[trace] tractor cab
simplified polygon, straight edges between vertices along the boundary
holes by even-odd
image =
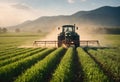
[[[62,26],[62,32],[75,32],[75,26],[73,25],[66,25]]]
[[[62,31],[58,36],[58,47],[62,46],[63,45],[67,46],[68,47],[72,45],[76,45],[74,46],[76,47],[80,46],[79,41],[80,43],[79,39],[79,35],[75,32],[75,28],[77,29],[79,28],[75,27],[75,24],[73,25],[63,25],[62,27]]]

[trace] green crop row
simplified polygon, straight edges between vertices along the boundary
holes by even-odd
[[[45,81],[49,76],[50,73],[51,75],[51,70],[53,70],[54,69],[56,64],[57,64],[57,62],[61,57],[62,55],[63,57],[64,52],[63,54],[64,48],[60,47],[62,48],[59,48],[50,54],[41,61],[40,61],[33,66],[29,69],[24,72],[26,73],[24,73],[18,77],[15,81],[16,82],[45,82]]]
[[[107,54],[99,53],[101,52],[97,51],[90,49],[92,50],[87,51],[95,58],[96,58],[96,60],[100,62],[102,66],[108,73],[112,73],[113,78],[112,76],[112,78],[117,81],[120,80],[120,63],[119,62],[115,62],[118,60],[115,61],[110,58],[107,57]],[[113,53],[114,53],[114,52],[113,51]]]
[[[120,54],[119,56],[120,52],[120,49],[97,49],[97,51],[103,55],[103,53],[106,58],[110,58],[111,60],[116,62],[119,63],[120,61]]]
[[[84,82],[109,82],[109,79],[108,78],[99,67],[95,62],[83,49],[79,47],[80,48],[77,48],[78,55],[79,59],[79,61],[81,64],[82,70],[83,68],[84,78]]]
[[[8,51],[10,52],[5,54],[7,55],[4,55],[0,56],[0,62],[2,60],[11,58],[18,55],[22,54],[26,52],[28,52],[34,49],[18,49],[20,50],[17,49],[13,51],[11,50],[12,51]]]
[[[5,55],[10,54],[16,51],[18,51],[24,48],[19,48],[13,47],[15,48],[11,47],[13,48],[4,49],[0,51],[0,57],[1,57]]]
[[[1,61],[0,62],[0,67],[6,65],[17,61],[24,58],[28,57],[41,51],[45,49],[46,48],[41,48],[43,49],[34,49],[30,51],[30,49],[28,53],[28,51],[26,52],[24,52],[20,55],[18,55],[14,57]],[[18,54],[19,54],[19,53],[18,52]]]
[[[9,50],[9,49],[17,47],[16,45],[9,43],[11,44],[3,44],[1,45],[0,43],[0,51],[5,50]]]
[[[52,78],[50,82],[74,82],[74,77],[73,66],[73,62],[74,50],[75,52],[74,48],[70,47],[67,51],[60,63],[56,70],[55,69],[55,73],[54,73]]]
[[[2,48],[4,47],[0,45],[0,53],[6,51],[11,49],[15,49],[17,47],[8,47]],[[4,50],[5,51],[3,51],[3,50]]]
[[[42,51],[38,53],[23,59],[16,62],[12,63],[8,65],[6,65],[0,68],[0,81],[5,82],[9,82],[14,80],[17,76],[23,72],[28,68],[30,67],[38,61],[42,59],[47,55],[54,50],[56,49],[52,48],[51,49],[47,49]]]

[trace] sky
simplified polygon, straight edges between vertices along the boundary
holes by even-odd
[[[27,20],[34,20],[38,18],[38,17],[45,16],[49,16],[66,15],[70,15],[75,13],[79,11],[84,11],[82,10],[87,11],[91,10],[104,6],[120,6],[120,0],[0,0],[0,27],[3,27],[15,25],[19,24]]]

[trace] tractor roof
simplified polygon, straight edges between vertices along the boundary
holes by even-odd
[[[74,27],[74,25],[64,25],[61,27]]]

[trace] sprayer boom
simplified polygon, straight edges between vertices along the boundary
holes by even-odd
[[[65,46],[66,47],[73,46],[77,47],[82,46],[90,46],[95,45],[100,46],[99,41],[97,40],[82,40],[80,39],[80,35],[75,31],[78,30],[78,27],[75,26],[75,24],[73,25],[63,25],[62,27],[62,31],[58,34],[57,41],[51,41],[53,40],[49,41],[34,41],[33,45],[37,46],[44,45],[45,47],[49,44],[52,44],[56,46],[54,47],[58,47]],[[60,27],[57,29],[60,30]]]
[[[41,44],[42,46],[47,47],[47,45],[49,45],[50,44],[51,45],[52,44],[54,47],[58,47],[57,44],[59,43],[59,41],[34,41],[33,46],[41,47]],[[88,46],[100,46],[100,44],[98,40],[80,40],[79,43],[81,46],[85,46],[88,47]],[[67,44],[67,45],[74,45],[75,43],[72,42],[67,42],[66,44],[65,42],[62,42],[62,44],[65,44],[65,45]],[[68,48],[69,46],[67,46]],[[77,41],[76,41],[77,42]],[[78,44],[78,43],[77,44]]]

